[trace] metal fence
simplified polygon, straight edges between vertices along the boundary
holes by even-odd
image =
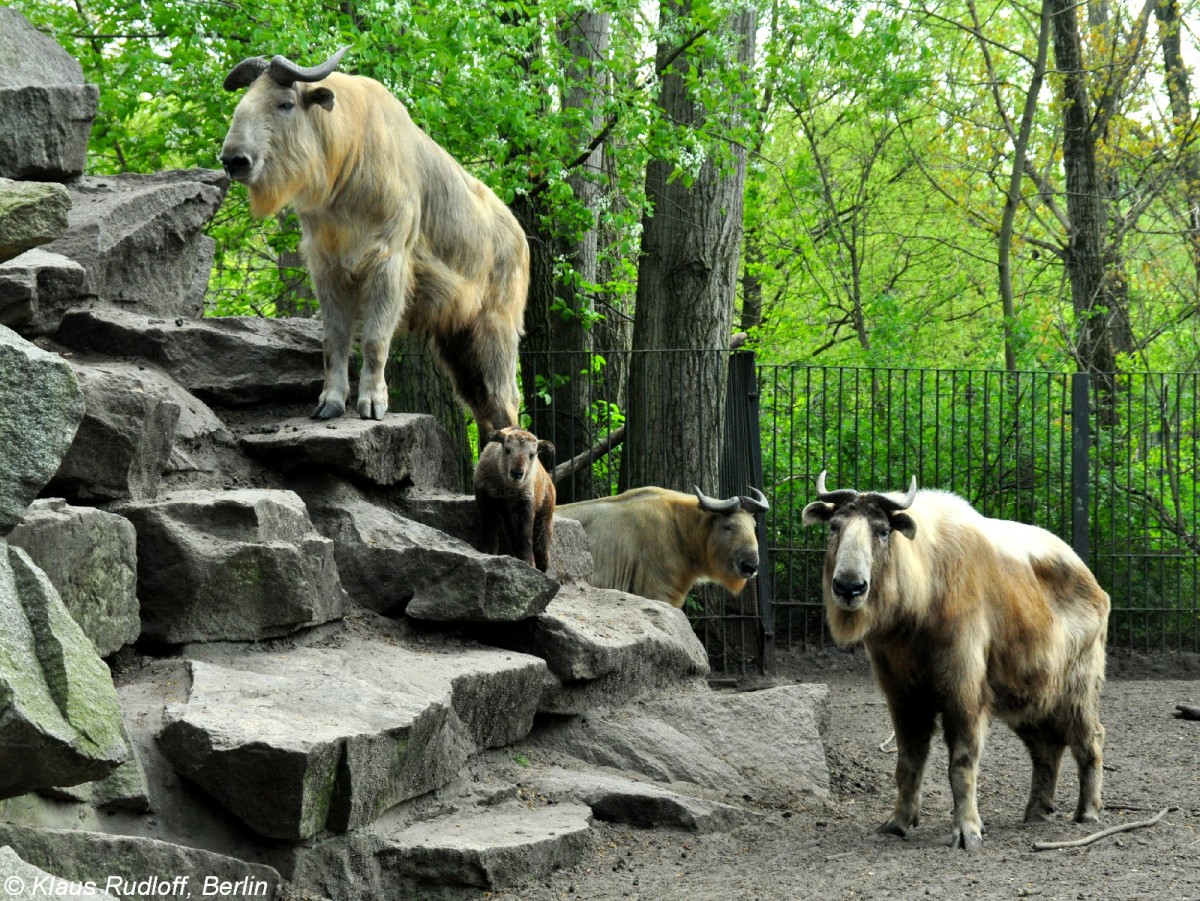
[[[943,488],[962,494],[985,515],[1040,525],[1072,543],[1113,598],[1109,645],[1147,651],[1200,650],[1200,507],[1196,483],[1200,449],[1200,373],[1157,373],[1099,377],[1065,373],[842,368],[758,365],[748,352],[728,355],[729,385],[720,420],[687,422],[688,442],[722,444],[718,493],[729,497],[751,483],[762,488],[773,505],[760,529],[765,574],[739,598],[713,590],[698,591],[685,609],[708,650],[714,673],[733,677],[770,667],[773,647],[805,649],[830,644],[819,597],[824,531],[801,527],[800,515],[820,470],[827,470],[830,486],[901,490],[914,474],[922,486]],[[643,399],[629,396],[630,373],[649,358],[647,353],[600,351],[522,355],[525,412],[538,434],[557,443],[560,461],[608,436]],[[640,452],[635,439],[603,456],[560,489],[566,500],[620,491],[621,456]],[[684,488],[695,479],[680,448],[677,485]]]
[[[775,501],[769,523],[776,639],[785,647],[821,646],[828,642],[819,596],[824,537],[821,530],[802,528],[799,517],[819,470],[829,470],[829,485],[900,491],[915,474],[920,485],[954,490],[985,514],[1040,525],[1074,545],[1112,597],[1109,645],[1149,651],[1200,650],[1200,545],[1196,478],[1200,374],[1135,374],[1090,379],[1086,374],[932,371],[760,366],[765,492]]]

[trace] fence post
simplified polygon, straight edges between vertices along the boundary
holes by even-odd
[[[1089,377],[1086,372],[1072,373],[1071,390],[1071,511],[1072,547],[1085,564],[1090,565],[1089,528],[1090,500],[1089,493],[1090,409],[1090,388]]]

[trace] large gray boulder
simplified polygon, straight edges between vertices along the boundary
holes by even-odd
[[[105,778],[126,759],[127,751],[116,693],[108,670],[79,626],[74,622],[50,582],[22,550],[0,541],[0,697],[6,701],[4,715],[0,720],[0,797],[12,797],[41,788],[72,785]]]
[[[56,239],[66,230],[71,202],[70,194],[63,186],[55,183],[17,182],[0,177],[0,264],[28,250]]]
[[[143,837],[112,835],[98,832],[64,829],[43,829],[0,823],[0,845],[9,845],[26,861],[83,884],[93,883],[100,890],[109,889],[122,899],[157,899],[165,897],[226,898],[236,901],[277,898],[280,874],[270,867],[203,850]]]
[[[403,611],[415,619],[449,622],[514,622],[541,614],[559,589],[556,582],[514,557],[489,555],[428,526],[401,517],[369,499],[353,486],[334,477],[321,477],[294,482],[291,487],[301,495],[319,532],[334,542],[339,573],[350,598],[365,607],[389,615]]]
[[[114,510],[132,521],[137,531],[138,585],[144,637],[168,644],[228,640],[255,640],[288,634],[302,628],[339,619],[345,611],[345,595],[339,581],[332,543],[316,533],[300,498],[292,492],[267,489],[246,489],[229,491],[177,491],[151,501],[119,503]]]
[[[117,896],[108,893],[97,883],[75,882],[57,875],[59,871],[53,860],[46,862],[46,867],[51,867],[52,871],[35,866],[22,859],[17,853],[0,839],[0,875],[3,879],[5,898],[9,901],[34,901],[48,897],[86,897],[111,901],[118,901]]]
[[[266,425],[260,432],[243,435],[242,445],[246,452],[285,472],[311,470],[339,472],[376,486],[412,486],[435,489],[451,488],[458,484],[458,467],[449,435],[434,417],[426,414],[388,413],[381,421],[347,416],[332,420],[316,420],[308,417],[288,419]]]
[[[147,364],[105,360],[70,360],[87,400],[87,413],[67,457],[50,487],[73,496],[102,499],[150,499],[163,488],[216,487],[232,474],[253,464],[241,458],[234,437],[214,411],[167,374]]]
[[[167,320],[128,312],[100,309],[70,312],[65,315],[55,338],[72,349],[116,356],[136,356],[156,366],[203,400],[236,406],[279,400],[315,401],[323,382],[322,323],[307,319],[269,319],[242,317]]]
[[[137,580],[136,535],[133,525],[121,516],[93,508],[69,506],[64,499],[43,499],[34,502],[19,525],[8,536],[9,543],[22,548],[50,580],[72,616],[102,658],[137,640],[141,626],[136,588]]]
[[[406,492],[395,501],[397,511],[406,518],[422,523],[478,548],[481,544],[479,513],[474,496],[461,494],[418,489]],[[555,517],[548,575],[560,583],[584,581],[592,574],[593,563],[587,538],[582,526],[575,520]]]
[[[307,839],[323,831],[344,832],[369,825],[391,806],[450,782],[473,752],[517,741],[531,730],[544,663],[534,658],[484,649],[448,645],[411,648],[374,641],[349,641],[340,647],[297,649],[282,653],[242,654],[224,665],[193,661],[186,702],[169,707],[160,745],[175,769],[262,836],[293,840]]]
[[[84,84],[82,68],[56,41],[40,32],[17,10],[0,6],[0,121],[5,125],[0,131],[0,177],[61,181],[80,175],[84,169],[89,134],[98,106],[98,87]]]
[[[544,690],[540,710],[550,713],[580,713],[598,706],[616,706],[640,695],[683,683],[702,682],[709,671],[707,655],[682,611],[662,602],[580,584],[564,586],[544,612],[535,619],[489,636],[490,640],[545,658],[552,677]]]
[[[0,325],[0,474],[0,536],[6,535],[20,520],[29,505],[55,473],[68,449],[84,413],[84,401],[75,376],[62,358],[39,349],[5,327]]]
[[[182,407],[164,392],[147,391],[147,378],[131,364],[89,365],[72,365],[85,399],[85,414],[71,447],[48,487],[51,492],[72,498],[95,501],[152,499],[157,495],[160,482],[171,457]]]
[[[68,310],[90,307],[108,307],[168,318],[196,318],[203,312],[193,293],[199,263],[212,264],[200,231],[223,201],[229,182],[221,171],[195,169],[144,175],[129,174],[102,178],[84,177],[69,184],[72,201],[68,232],[42,249],[78,262],[87,273],[78,294],[53,294],[39,284],[36,307],[20,328],[27,336],[52,334]]]

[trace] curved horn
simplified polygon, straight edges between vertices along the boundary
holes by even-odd
[[[700,509],[708,512],[725,515],[730,515],[739,509],[741,505],[741,498],[735,497],[725,500],[719,500],[706,496],[697,486],[693,486],[693,490],[698,498]]]
[[[844,503],[851,500],[858,495],[858,491],[854,489],[842,489],[831,491],[826,490],[825,479],[827,474],[827,470],[822,470],[818,476],[816,485],[817,499],[823,502],[837,504]]]
[[[248,57],[232,69],[223,82],[223,86],[226,91],[232,91],[247,87],[255,81],[270,66],[265,57]]]
[[[891,511],[898,511],[906,509],[910,507],[914,500],[917,492],[917,480],[915,474],[911,478],[910,484],[904,497],[898,500],[886,495],[879,495],[882,506]]]
[[[321,81],[335,70],[342,57],[349,48],[348,44],[342,47],[324,62],[315,67],[302,67],[294,63],[282,55],[275,55],[268,66],[267,73],[272,79],[281,85],[288,86],[296,82],[312,82]]]
[[[740,496],[741,506],[748,512],[752,514],[763,513],[769,511],[769,504],[764,495],[753,486],[747,486],[751,496]]]

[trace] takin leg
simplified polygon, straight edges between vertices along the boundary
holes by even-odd
[[[1067,743],[1060,730],[1052,724],[1022,724],[1014,730],[1026,746],[1030,755],[1032,766],[1032,784],[1024,816],[1025,824],[1046,820],[1055,811],[1054,802],[1062,755]]]
[[[1068,739],[1078,769],[1080,786],[1078,802],[1074,816],[1074,822],[1097,822],[1102,809],[1103,749],[1105,729],[1094,714],[1090,716],[1081,716],[1069,734]]]
[[[500,552],[501,530],[506,506],[483,491],[477,491],[475,496],[480,520],[480,551],[487,554],[496,555]]]
[[[485,312],[469,325],[447,334],[439,334],[436,338],[436,346],[460,398],[473,412],[481,437],[492,430],[517,424],[519,397],[516,385],[517,345],[519,335],[515,327],[495,315]]]
[[[389,399],[384,374],[391,342],[404,313],[408,269],[407,262],[399,253],[390,257],[380,270],[372,275],[365,287],[364,310],[361,347],[363,360],[359,383],[357,410],[361,418],[381,420],[387,412]]]
[[[905,836],[910,828],[919,825],[922,781],[935,723],[936,713],[930,700],[922,697],[888,698],[896,737],[898,753],[895,775],[897,791],[893,815],[877,829],[879,833]]]
[[[532,567],[536,565],[534,553],[534,514],[532,498],[523,496],[510,502],[507,512],[509,526],[510,544],[512,556],[516,557]]]
[[[954,804],[953,815],[954,829],[950,847],[971,851],[982,847],[982,822],[977,809],[976,790],[978,767],[983,745],[984,718],[977,698],[959,697],[956,707],[943,711],[943,728],[949,755],[949,776]]]
[[[532,540],[534,561],[537,569],[544,573],[548,572],[550,563],[550,547],[552,543],[553,516],[551,511],[547,510],[537,511],[534,519]]]
[[[324,385],[312,417],[326,419],[342,416],[350,390],[349,374],[349,359],[358,301],[335,276],[315,274],[315,280],[323,321]]]

